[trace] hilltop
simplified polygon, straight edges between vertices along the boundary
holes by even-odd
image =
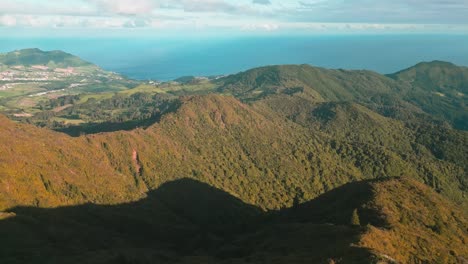
[[[434,61],[430,62],[423,62],[409,68],[387,76],[394,79],[410,83],[426,90],[433,90],[442,92],[447,91],[452,89],[465,94],[468,92],[468,85],[467,81],[468,77],[468,68],[458,66],[449,62],[439,61]]]
[[[299,100],[306,101],[308,105],[316,103],[343,101],[360,103],[384,115],[403,120],[424,114],[438,120],[447,122],[459,129],[468,129],[468,110],[466,104],[466,91],[468,76],[467,68],[443,62],[433,62],[431,63],[422,63],[401,72],[387,76],[369,71],[336,70],[319,68],[306,65],[288,65],[270,66],[253,69],[217,80],[219,87],[217,91],[233,95],[245,101],[259,101],[267,99],[276,98],[274,109],[277,103],[283,105],[292,102],[284,108],[298,108],[293,106]],[[409,81],[411,74],[416,74],[417,78],[413,81]]]
[[[0,54],[0,63],[9,66],[28,66],[39,65],[46,66],[50,68],[58,68],[77,67],[92,66],[93,64],[83,60],[78,57],[62,51],[57,50],[53,51],[43,51],[39,49],[35,48],[27,49],[18,50],[2,54]]]

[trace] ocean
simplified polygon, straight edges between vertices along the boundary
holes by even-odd
[[[71,53],[111,71],[117,72],[133,79],[167,81],[183,76],[206,76],[230,74],[260,66],[280,64],[307,64],[329,68],[356,69],[367,69],[386,74],[404,69],[422,61],[443,60],[468,67],[468,35],[315,35],[310,36],[265,36],[225,37],[221,38],[211,37],[189,38],[179,37],[143,37],[139,38],[111,37],[94,38],[50,37],[37,38],[17,37],[0,37],[0,53],[25,48],[39,48],[45,50],[61,50]]]

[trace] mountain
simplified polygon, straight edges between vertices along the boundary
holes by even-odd
[[[466,130],[468,129],[468,108],[467,104],[468,82],[468,68],[457,66],[451,63],[438,61],[421,63],[412,67],[388,76],[400,82],[411,85],[412,89],[406,94],[406,100],[420,107],[426,112],[432,115],[443,118],[451,122],[455,127]]]
[[[16,122],[0,114],[0,262],[13,263],[198,263],[454,263],[466,261],[468,167],[467,136],[463,97],[456,99],[434,93],[423,81],[411,82],[406,71],[387,76],[372,72],[323,69],[305,65],[268,66],[217,79],[188,79],[184,82],[141,84],[101,70],[89,70],[88,66],[57,70],[41,65],[23,66],[3,71],[5,89],[0,92],[0,111],[16,118]],[[453,78],[464,68],[444,63],[431,63],[416,66],[409,70],[447,84],[441,93],[461,88]],[[58,80],[36,81],[32,79],[44,75]],[[30,96],[39,91],[47,97]],[[73,84],[82,84],[87,88],[82,90]]]
[[[374,95],[385,93],[389,94],[397,92],[402,89],[391,80],[379,74],[369,71],[360,71],[332,70],[314,67],[307,65],[281,65],[277,66],[270,66],[253,69],[234,75],[219,79],[218,82],[220,85],[219,91],[232,94],[244,100],[254,100],[274,94],[299,95],[315,102],[330,101],[369,100]]]
[[[48,66],[52,68],[60,68],[75,67],[92,66],[93,64],[82,60],[80,58],[65,52],[57,50],[53,51],[43,51],[36,48],[30,49],[24,49],[6,53],[0,55],[0,63],[9,66],[26,66],[41,65]]]
[[[448,90],[454,90],[464,94],[468,93],[468,67],[461,67],[451,63],[442,61],[434,61],[430,62],[423,62],[409,68],[390,75],[388,76],[397,80],[407,82],[429,91],[437,91],[444,92]]]
[[[245,104],[231,97],[214,95],[182,97],[180,107],[174,112],[164,115],[159,123],[154,124],[145,129],[98,134],[72,138],[66,135],[28,125],[16,124],[2,117],[0,142],[4,148],[0,149],[0,156],[14,158],[4,160],[0,171],[3,175],[0,196],[1,205],[5,208],[19,204],[49,206],[82,202],[115,203],[140,198],[146,191],[157,188],[162,183],[182,177],[192,177],[228,192],[244,201],[265,209],[276,209],[293,205],[294,199],[309,200],[324,192],[351,181],[388,176],[404,175],[422,180],[459,204],[465,204],[466,180],[466,164],[462,161],[466,159],[465,133],[448,130],[449,139],[422,137],[431,131],[419,132],[410,130],[401,122],[380,116],[361,106],[355,106],[364,121],[350,119],[349,132],[343,129],[344,122],[338,118],[332,121],[337,124],[324,129],[304,126],[287,119],[264,107]],[[436,156],[433,150],[441,150],[441,156]],[[371,116],[376,122],[367,122],[370,117],[363,114]],[[97,165],[100,169],[94,172]]]
[[[468,80],[467,69],[448,63],[435,62],[419,64],[409,69],[392,75],[386,76],[370,71],[331,70],[304,65],[292,65],[270,66],[254,69],[217,80],[219,86],[218,91],[224,93],[231,94],[245,101],[249,102],[275,98],[283,105],[291,100],[291,104],[297,104],[296,100],[306,100],[308,105],[312,103],[343,101],[350,101],[362,104],[382,114],[403,120],[410,118],[419,117],[423,114],[441,121],[447,122],[459,129],[468,130],[468,110],[466,104],[466,84]],[[417,79],[410,81],[412,75],[417,73]],[[436,90],[433,85],[438,86]],[[431,83],[430,87],[426,83]],[[286,106],[290,108],[294,106]]]
[[[117,205],[95,205],[89,204],[56,208],[16,207],[9,210],[0,222],[0,257],[8,263],[83,263],[152,263],[156,262],[173,263],[384,263],[458,263],[466,261],[467,216],[449,201],[422,184],[405,178],[395,178],[369,181],[354,182],[328,192],[311,201],[281,211],[265,212],[207,184],[188,179],[182,179],[166,183],[147,194],[146,198],[135,202]]]

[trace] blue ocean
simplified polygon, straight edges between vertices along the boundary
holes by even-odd
[[[326,35],[314,36],[265,36],[225,37],[221,38],[211,37],[190,38],[176,37],[157,37],[127,38],[123,37],[89,38],[56,37],[50,38],[0,37],[0,52],[6,52],[18,49],[35,47],[45,50],[61,50],[74,54],[107,70],[114,71],[135,79],[145,80],[149,79],[166,81],[183,76],[207,76],[229,74],[260,66],[279,64],[309,64],[326,68],[367,69],[386,74],[401,70],[422,61],[443,60],[468,67],[468,35]]]

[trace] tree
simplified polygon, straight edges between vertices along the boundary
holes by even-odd
[[[356,226],[361,226],[357,208],[356,207],[353,211],[351,218],[351,225]]]

